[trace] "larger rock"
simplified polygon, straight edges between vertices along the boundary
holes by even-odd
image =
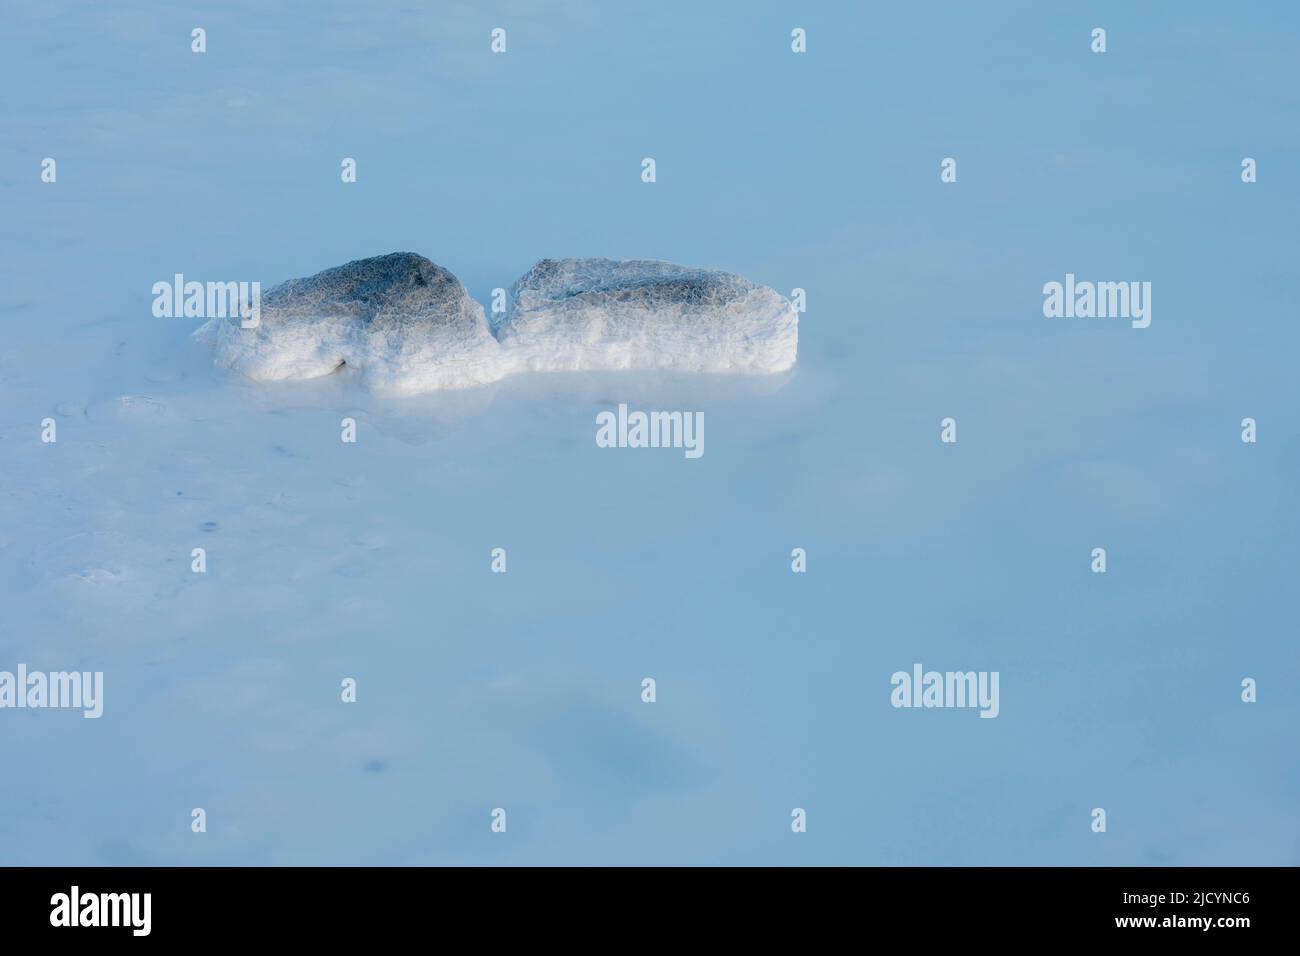
[[[513,364],[537,370],[663,369],[710,372],[772,373],[789,369],[796,360],[798,319],[791,302],[773,290],[725,272],[686,267],[662,261],[593,259],[541,260],[512,286],[508,311],[495,330],[505,358]]]
[[[259,326],[243,329],[238,318],[214,320],[197,333],[215,340],[217,363],[257,380],[305,379],[326,375],[344,366],[359,369],[365,384],[380,391],[412,393],[495,382],[503,374],[497,342],[491,334],[482,309],[451,272],[413,253],[397,253],[355,261],[276,286],[262,296]]]

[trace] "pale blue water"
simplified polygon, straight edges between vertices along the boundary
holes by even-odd
[[[434,863],[1295,864],[1300,858],[1294,574],[1297,548],[1297,15],[1288,5],[968,4],[688,4],[602,4],[261,5],[51,4],[8,10],[0,51],[4,232],[0,373],[0,668],[104,670],[105,716],[94,722],[69,711],[0,711],[0,863]],[[195,322],[152,318],[150,286],[171,276],[273,282],[395,249],[416,251],[453,270],[482,303],[543,256],[655,257],[731,270],[783,291],[808,289],[796,371],[777,381],[568,377],[517,379],[480,392],[381,403],[336,381],[269,388],[221,379],[187,336]],[[595,413],[618,403],[706,412],[706,455],[596,448]],[[912,667],[1000,671],[1001,716],[891,708],[889,676]],[[1065,274],[1153,284],[1152,324],[1043,318],[1041,287]],[[337,440],[343,415],[361,422],[356,446]],[[508,574],[489,573],[491,548],[508,549]],[[1108,53],[1088,52],[1092,27],[1108,29]],[[938,442],[943,417],[958,419],[958,444]],[[808,29],[808,54],[789,52],[792,27]],[[494,26],[508,29],[508,53],[488,53]],[[808,574],[790,573],[791,548],[808,549]],[[1241,157],[1258,159],[1259,182],[1240,182]],[[208,574],[188,571],[195,546],[208,548]],[[358,183],[338,181],[343,156],[358,160]],[[207,28],[208,53],[190,53],[192,27]],[[358,703],[339,702],[344,676],[358,679]],[[791,808],[807,809],[808,833],[790,833]],[[44,417],[58,419],[58,443],[38,441]],[[1096,546],[1108,548],[1108,573],[1088,572]],[[945,156],[958,159],[958,183],[938,181]],[[1241,678],[1258,680],[1258,703],[1240,702]],[[39,181],[44,156],[58,159],[57,184]],[[1239,441],[1245,416],[1258,420],[1258,444]],[[493,807],[508,810],[507,833],[489,832]],[[207,810],[208,833],[190,832],[191,808]],[[1107,809],[1107,833],[1090,832],[1092,807]],[[644,676],[657,678],[658,702],[640,702]],[[657,159],[658,182],[639,181],[644,156]]]

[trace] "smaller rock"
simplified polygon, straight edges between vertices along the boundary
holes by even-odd
[[[776,291],[729,273],[651,260],[543,259],[511,286],[508,312],[495,330],[507,361],[534,370],[672,369],[681,371],[767,373],[788,370],[796,360],[798,317],[791,303]]]

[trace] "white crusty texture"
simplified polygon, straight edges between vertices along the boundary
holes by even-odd
[[[256,380],[271,381],[306,379],[326,375],[345,365],[358,370],[363,384],[378,391],[408,394],[488,384],[517,371],[673,370],[703,372],[770,373],[790,369],[797,353],[797,316],[790,302],[773,290],[728,273],[685,267],[659,261],[592,259],[542,260],[512,286],[510,307],[495,329],[489,329],[482,310],[452,273],[413,253],[397,253],[361,260],[278,285],[261,297],[259,326],[243,329],[239,317],[212,319],[194,335],[215,346],[217,363]]]
[[[542,260],[511,286],[510,309],[494,331],[510,359],[531,369],[548,371],[654,369],[708,372],[778,372],[788,370],[796,360],[798,319],[791,302],[773,290],[725,272],[686,267],[662,261],[593,259]]]
[[[451,272],[414,253],[397,253],[355,261],[311,276],[282,283],[262,295],[259,326],[243,329],[238,318],[214,319],[194,334],[215,343],[217,363],[254,379],[266,381],[305,379],[326,375],[345,365],[359,369],[364,384],[377,391],[405,394],[464,387],[497,381],[503,373],[499,345],[491,334],[482,310]]]

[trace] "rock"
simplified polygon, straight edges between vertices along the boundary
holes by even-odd
[[[452,273],[415,254],[395,253],[350,263],[278,285],[261,296],[257,327],[243,329],[239,317],[213,319],[193,334],[215,348],[217,363],[256,380],[275,381],[316,378],[341,368],[357,371],[365,385],[379,391],[408,394],[491,383],[514,371],[653,370],[752,373],[787,371],[796,360],[798,320],[791,302],[773,290],[728,273],[647,260],[574,259],[541,261],[511,287],[510,307],[495,329],[490,329],[482,310]]]
[[[261,297],[259,326],[242,329],[239,318],[213,319],[193,334],[215,345],[217,363],[254,379],[268,381],[307,379],[325,375],[345,366],[358,369],[366,386],[383,392],[413,393],[495,382],[503,374],[498,344],[491,334],[482,309],[451,272],[414,253],[396,253],[356,261],[275,286]]]
[[[788,370],[796,360],[798,318],[790,301],[773,290],[728,273],[650,260],[543,259],[511,286],[509,310],[494,330],[502,346],[503,355],[511,364],[535,370],[664,369],[709,372],[768,373]]]

